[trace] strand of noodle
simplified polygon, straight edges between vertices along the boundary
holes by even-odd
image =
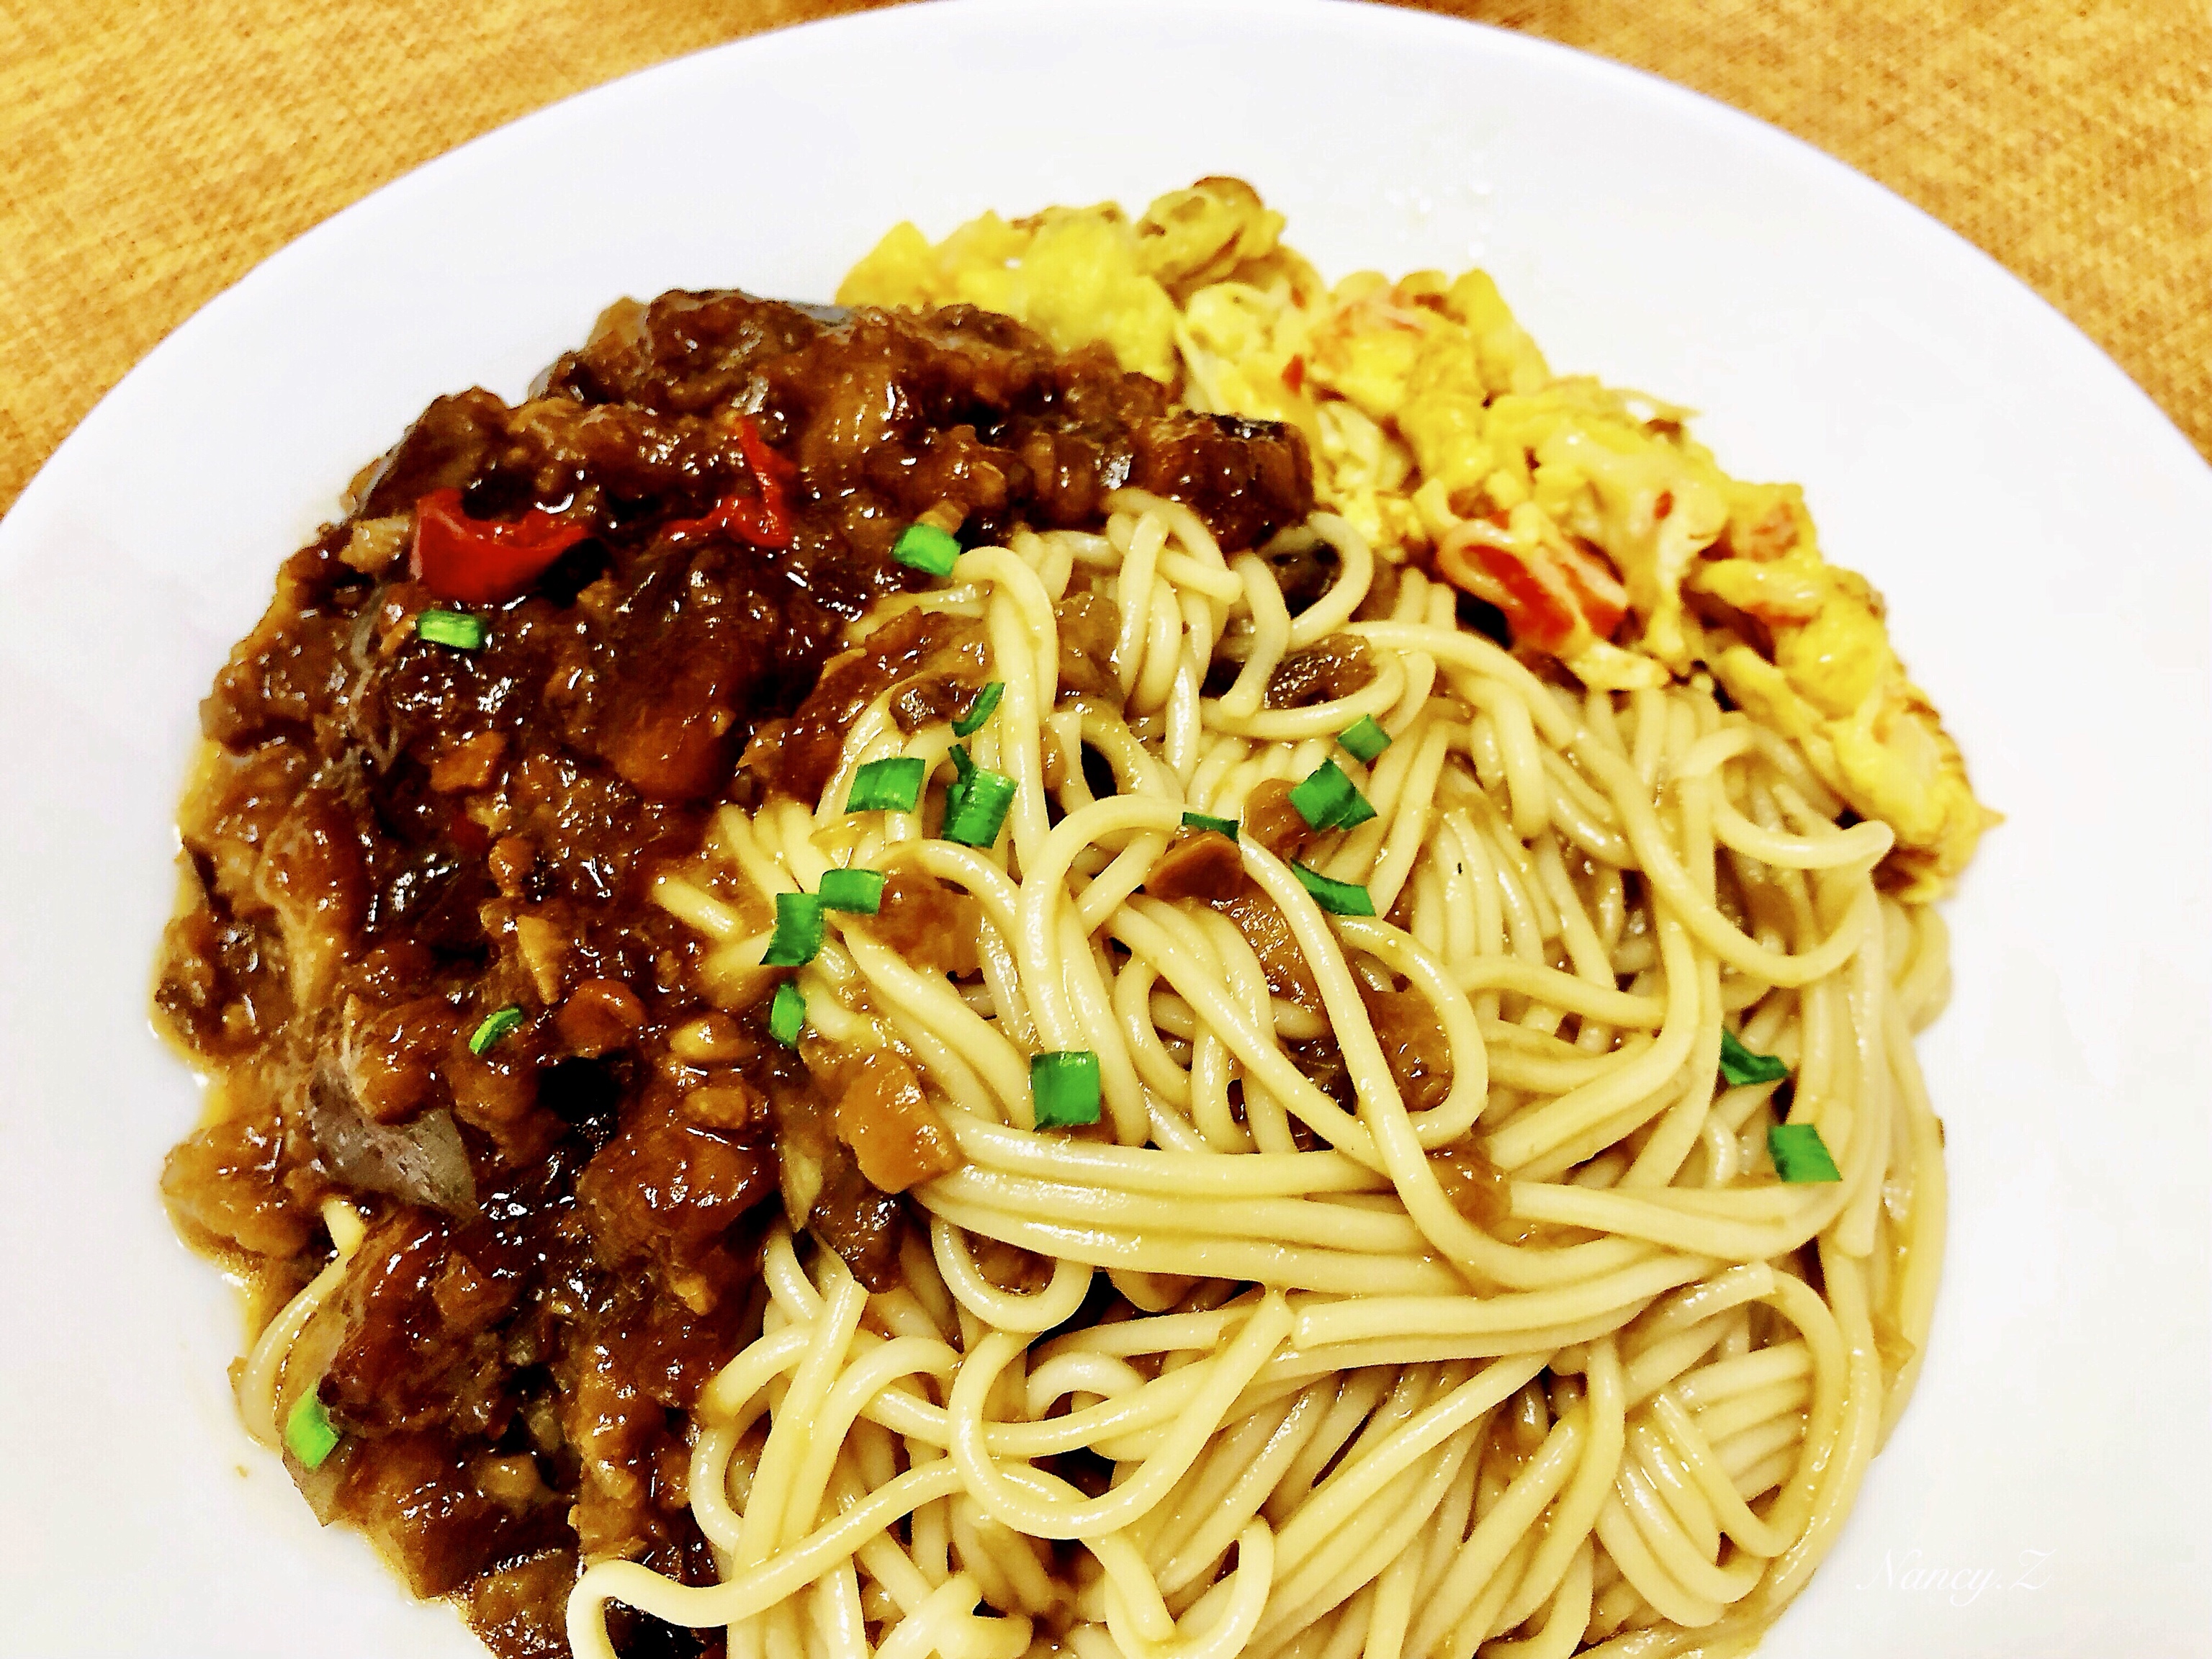
[[[1382,854],[1367,883],[1377,915],[1388,915],[1429,837],[1436,787],[1450,745],[1451,732],[1445,723],[1437,720],[1423,732],[1399,798],[1400,809],[1394,816]]]
[[[938,1083],[952,1104],[981,1116],[994,1110],[994,1093],[958,1052],[946,1043],[938,1030],[916,1017],[911,1009],[893,1003],[881,1017],[919,1061],[923,1071]],[[1004,1101],[1004,1094],[996,1094],[995,1099]]]
[[[1173,1641],[1156,1644],[1116,1636],[1122,1653],[1129,1659],[1231,1659],[1245,1650],[1266,1607],[1276,1576],[1273,1534],[1264,1520],[1255,1517],[1245,1523],[1237,1537],[1237,1567],[1230,1578],[1216,1585],[1179,1624]],[[1119,1586],[1109,1585],[1107,1611],[1109,1632],[1115,1629]]]
[[[1118,635],[1112,649],[1112,659],[1126,702],[1133,697],[1143,665],[1147,629],[1152,617],[1154,570],[1169,531],[1164,516],[1148,510],[1139,514],[1130,535],[1115,585],[1115,599],[1120,618]]]
[[[1298,1306],[1296,1348],[1312,1349],[1413,1332],[1431,1336],[1472,1335],[1568,1323],[1643,1303],[1675,1286],[1705,1277],[1716,1264],[1705,1258],[1649,1255],[1649,1248],[1632,1241],[1621,1241],[1621,1249],[1607,1252],[1608,1259],[1630,1263],[1561,1287],[1534,1291],[1515,1291],[1482,1297],[1407,1297],[1381,1291],[1351,1300],[1302,1299]]]
[[[1721,1000],[1718,963],[1706,957],[1697,963],[1698,997],[1701,1014],[1679,1099],[1664,1110],[1621,1179],[1621,1186],[1655,1191],[1668,1190],[1700,1139],[1715,1099],[1721,1050]]]
[[[1625,1442],[1625,1398],[1615,1340],[1610,1334],[1591,1345],[1589,1363],[1584,1375],[1587,1388],[1581,1407],[1588,1415],[1591,1432],[1581,1462],[1554,1507],[1547,1526],[1500,1618],[1504,1629],[1520,1624],[1553,1594],[1577,1547],[1593,1528],[1611,1488]]]
[[[1855,1143],[1864,1143],[1869,1155],[1864,1161],[1866,1176],[1853,1190],[1832,1234],[1837,1246],[1849,1255],[1863,1259],[1873,1252],[1877,1219],[1883,1198],[1883,1175],[1893,1137],[1891,1087],[1892,1071],[1885,1048],[1885,1025],[1881,1012],[1889,1000],[1889,988],[1877,934],[1871,934],[1851,963],[1845,995],[1856,1053],[1856,1078],[1851,1131]]]
[[[1109,922],[1114,937],[1133,952],[1146,957],[1234,1054],[1249,1080],[1254,1079],[1338,1152],[1371,1170],[1383,1168],[1368,1130],[1319,1090],[1275,1044],[1271,1030],[1265,1037],[1226,994],[1226,988],[1170,931],[1182,920],[1172,907],[1139,897],[1124,905]]]
[[[1408,1646],[1414,1654],[1437,1653],[1444,1635],[1465,1620],[1486,1591],[1493,1590],[1502,1601],[1520,1574],[1507,1575],[1501,1571],[1509,1552],[1531,1530],[1583,1457],[1589,1434],[1587,1413],[1579,1413],[1562,1419],[1550,1429],[1540,1449],[1523,1464],[1498,1498],[1483,1510],[1474,1528],[1458,1547],[1417,1620]]]
[[[1401,1659],[1422,1559],[1417,1545],[1401,1552],[1377,1581],[1374,1603],[1362,1650],[1362,1659]]]
[[[1172,802],[1145,797],[1116,796],[1071,813],[1042,837],[1033,853],[1025,849],[1014,939],[1041,1038],[1050,1048],[1063,1050],[1081,1047],[1078,1023],[1061,975],[1053,971],[1060,935],[1059,914],[1064,903],[1066,878],[1079,852],[1104,836],[1128,830],[1171,831],[1180,823],[1180,811]]]
[[[1123,1148],[1073,1140],[1051,1141],[960,1114],[947,1114],[947,1122],[968,1159],[985,1168],[1047,1180],[1071,1179],[1087,1184],[1161,1196],[1287,1197],[1382,1191],[1384,1185],[1374,1174],[1331,1152],[1245,1155],[1230,1162],[1211,1153],[1180,1153],[1146,1148]]]
[[[1802,1246],[1829,1224],[1847,1200],[1841,1183],[1818,1186],[1799,1199],[1792,1214],[1765,1223],[1697,1214],[1644,1200],[1641,1194],[1598,1191],[1569,1185],[1516,1182],[1513,1187],[1513,1213],[1516,1219],[1581,1227],[1611,1235],[1641,1239],[1681,1251],[1725,1259],[1758,1258],[1781,1255]]]
[[[1206,699],[1200,707],[1211,727],[1240,736],[1278,742],[1333,737],[1363,717],[1380,719],[1399,702],[1407,684],[1405,665],[1396,655],[1383,656],[1373,677],[1362,687],[1342,696],[1293,708],[1261,708],[1245,717],[1232,717],[1223,710],[1218,699]]]
[[[1593,1530],[1630,1585],[1663,1618],[1692,1630],[1711,1624],[1720,1616],[1723,1603],[1698,1596],[1683,1588],[1653,1555],[1648,1543],[1623,1510],[1616,1493],[1608,1491],[1593,1524]]]
[[[1713,825],[1721,842],[1732,849],[1770,865],[1806,870],[1872,866],[1888,853],[1895,842],[1895,832],[1880,820],[1869,819],[1818,838],[1771,832],[1742,816],[1723,794],[1716,794],[1713,805]]]
[[[1766,1563],[1756,1556],[1741,1555],[1723,1566],[1696,1549],[1664,1504],[1659,1492],[1642,1469],[1624,1468],[1600,1522],[1600,1535],[1617,1560],[1620,1559],[1605,1529],[1609,1518],[1617,1532],[1623,1521],[1639,1536],[1650,1558],[1675,1587],[1716,1609],[1741,1599],[1759,1580]]]
[[[940,1219],[933,1218],[930,1228],[933,1258],[947,1287],[963,1307],[995,1328],[1032,1334],[1049,1329],[1072,1318],[1082,1304],[1092,1280],[1091,1269],[1066,1259],[1055,1262],[1047,1287],[1028,1296],[1000,1291],[985,1279],[955,1230]]]
[[[1282,1637],[1343,1606],[1357,1593],[1369,1589],[1395,1559],[1407,1553],[1437,1510],[1468,1453],[1471,1434],[1461,1434],[1443,1443],[1425,1467],[1402,1470],[1381,1490],[1357,1537],[1338,1536],[1339,1551],[1328,1565],[1308,1573],[1303,1595],[1281,1597],[1256,1635],[1255,1650],[1264,1653]],[[1372,1619],[1375,1603],[1369,1601],[1368,1616]]]
[[[1351,623],[1344,631],[1387,652],[1419,653],[1447,668],[1458,668],[1474,677],[1474,682],[1498,682],[1516,694],[1547,742],[1565,749],[1577,729],[1573,718],[1550,697],[1541,682],[1519,660],[1486,638],[1453,628],[1394,622]]]
[[[1189,1071],[1179,1065],[1163,1042],[1152,1012],[1152,992],[1159,977],[1149,963],[1133,956],[1114,980],[1112,1004],[1133,1064],[1146,1086],[1187,1115],[1191,1109],[1196,1060]]]
[[[1002,1209],[949,1186],[954,1176],[933,1182],[926,1200],[932,1211],[966,1230],[1042,1254],[1063,1255],[1103,1268],[1228,1279],[1344,1294],[1371,1287],[1406,1295],[1441,1294],[1462,1283],[1442,1262],[1226,1237],[1162,1239],[1093,1224],[1071,1224]]]
[[[282,1445],[282,1429],[278,1420],[278,1394],[287,1360],[306,1324],[343,1283],[351,1259],[364,1237],[365,1228],[351,1203],[333,1198],[324,1202],[320,1213],[333,1243],[334,1256],[262,1329],[240,1366],[235,1389],[241,1419],[251,1437],[272,1449]]]
[[[1293,1322],[1289,1305],[1272,1291],[1252,1311],[1236,1337],[1217,1358],[1203,1362],[1206,1381],[1159,1450],[1135,1474],[1103,1497],[1071,1502],[1054,1498],[1039,1472],[999,1468],[990,1461],[984,1443],[981,1410],[992,1382],[1023,1347],[1018,1338],[994,1332],[968,1358],[954,1382],[946,1412],[952,1428],[951,1454],[967,1491],[1004,1525],[1045,1539],[1097,1537],[1119,1529],[1152,1505],[1186,1471],[1238,1394],[1290,1333]]]
[[[1243,583],[1231,569],[1208,567],[1185,553],[1171,548],[1163,554],[1159,567],[1163,575],[1184,592],[1184,600],[1200,599],[1224,609],[1235,605],[1243,594]]]
[[[1902,1008],[1893,1000],[1886,1010],[1893,1085],[1900,1098],[1912,1152],[1913,1172],[1907,1228],[1910,1246],[1892,1299],[1893,1322],[1905,1340],[1912,1345],[1912,1353],[1892,1383],[1881,1430],[1885,1439],[1913,1390],[1926,1348],[1942,1264],[1948,1193],[1942,1161],[1941,1126],[1927,1098]]]
[[[781,1602],[855,1551],[859,1544],[923,1504],[961,1490],[961,1476],[948,1459],[908,1471],[771,1559],[716,1585],[698,1587],[678,1583],[635,1562],[603,1560],[586,1571],[570,1597],[566,1629],[573,1649],[583,1659],[613,1659],[614,1650],[605,1631],[604,1607],[617,1600],[665,1620],[694,1628],[738,1623]]]
[[[1373,552],[1367,540],[1346,520],[1329,514],[1314,514],[1307,520],[1309,527],[1337,552],[1341,564],[1337,581],[1292,622],[1290,649],[1302,649],[1340,629],[1349,621],[1369,591],[1373,578]]]
[[[1255,845],[1242,843],[1245,871],[1283,913],[1320,991],[1356,1091],[1361,1115],[1406,1208],[1423,1233],[1440,1251],[1504,1284],[1516,1285],[1550,1282],[1572,1269],[1566,1251],[1547,1256],[1501,1245],[1468,1223],[1446,1199],[1409,1118],[1340,951],[1311,896],[1276,859]]]
[[[1216,538],[1197,514],[1180,501],[1131,486],[1123,486],[1109,494],[1105,501],[1109,511],[1157,514],[1193,559],[1209,568],[1226,568],[1224,559]]]
[[[1320,1383],[1304,1388],[1288,1401],[1286,1410],[1271,1423],[1263,1416],[1256,1421],[1265,1436],[1255,1455],[1231,1455],[1232,1447],[1241,1453],[1242,1441],[1230,1443],[1212,1461],[1226,1480],[1200,1489],[1187,1509],[1179,1508],[1153,1540],[1151,1555],[1160,1561],[1156,1576],[1164,1594],[1173,1595],[1194,1582],[1226,1549],[1243,1524],[1257,1514],[1287,1466],[1313,1436],[1334,1395],[1334,1384]]]
[[[1261,558],[1249,553],[1238,556],[1231,566],[1238,574],[1252,623],[1248,654],[1235,682],[1218,701],[1218,708],[1231,720],[1248,720],[1259,711],[1268,681],[1289,647],[1292,623],[1273,574]]]
[[[1357,1462],[1346,1462],[1322,1484],[1283,1528],[1276,1541],[1283,1569],[1288,1574],[1314,1557],[1388,1485],[1426,1455],[1477,1421],[1544,1370],[1546,1356],[1539,1352],[1498,1359],[1427,1406]]]
[[[1169,1198],[1151,1196],[1083,1183],[977,1170],[970,1165],[939,1178],[931,1185],[927,1200],[957,1199],[1010,1212],[1171,1237],[1181,1234],[1298,1241],[1335,1250],[1413,1256],[1425,1248],[1421,1233],[1401,1214],[1296,1198]]]
[[[1182,600],[1183,628],[1182,647],[1176,663],[1166,706],[1166,733],[1163,746],[1164,758],[1187,790],[1204,751],[1203,722],[1200,710],[1202,679],[1210,653],[1213,619],[1206,600],[1188,594]]]
[[[1486,954],[1456,963],[1452,979],[1462,991],[1473,994],[1486,991],[1507,991],[1613,1027],[1659,1027],[1665,1020],[1668,1004],[1662,998],[1646,996],[1591,983],[1588,980],[1546,966],[1504,955]]]
[[[955,576],[963,580],[989,580],[994,586],[988,622],[993,658],[1006,688],[994,722],[999,742],[1017,785],[1011,815],[1013,848],[1026,870],[1033,849],[1047,830],[1042,768],[1041,720],[1052,704],[1059,653],[1057,622],[1049,599],[1034,573],[1012,555],[999,549],[977,549],[961,554]]]
[[[813,1587],[808,1600],[807,1632],[815,1638],[809,1649],[824,1654],[828,1659],[868,1659],[869,1650],[860,1605],[857,1575],[852,1560],[848,1559]]]
[[[1666,1516],[1668,1525],[1679,1529],[1701,1560],[1710,1563],[1718,1560],[1723,1537],[1713,1509],[1699,1491],[1687,1468],[1651,1421],[1632,1415],[1628,1430],[1628,1447],[1622,1469],[1637,1471],[1650,1485]]]
[[[1057,918],[1061,976],[1073,1011],[1079,1039],[1067,1047],[1088,1049],[1094,1054],[1099,1069],[1105,1113],[1118,1142],[1131,1146],[1143,1145],[1149,1131],[1151,1111],[1135,1067],[1112,1012],[1105,982],[1106,972],[1080,921],[1072,911],[1063,910]]]
[[[732,1557],[735,1566],[752,1566],[768,1559],[788,1532],[804,1527],[812,1516],[805,1512],[819,1497],[819,1487],[809,1492],[798,1485],[809,1458],[800,1425],[808,1422],[825,1406],[864,1309],[866,1291],[847,1271],[838,1275],[812,1330],[812,1340],[799,1362],[760,1458]]]
[[[1778,1555],[1790,1541],[1788,1534],[1750,1510],[1721,1467],[1711,1444],[1673,1394],[1660,1394],[1651,1401],[1650,1415],[1711,1510],[1719,1526],[1741,1549],[1765,1559]]]
[[[1552,791],[1541,757],[1530,700],[1514,694],[1512,689],[1494,681],[1477,679],[1468,687],[1474,706],[1490,717],[1503,765],[1512,832],[1523,842],[1534,841],[1548,829]]]
[[[1500,1640],[1489,1644],[1485,1650],[1488,1659],[1568,1659],[1580,1648],[1591,1620],[1595,1573],[1593,1546],[1586,1539],[1578,1549],[1553,1596],[1543,1626],[1533,1635],[1522,1640]]]
[[[1662,1091],[1690,1056],[1698,1030],[1698,979],[1689,932],[1670,916],[1662,916],[1658,928],[1667,991],[1667,1012],[1655,1043],[1634,1059],[1505,1126],[1490,1138],[1489,1156],[1498,1166],[1510,1172],[1533,1163],[1539,1156]]]
[[[1030,1104],[1028,1066],[1014,1048],[992,1024],[978,1016],[940,975],[916,971],[896,952],[857,927],[845,933],[846,946],[864,977],[879,991],[883,1002],[912,1021],[915,1035],[928,1033],[933,1046],[956,1056],[987,1085],[1009,1121],[1018,1121]]]
[[[1142,672],[1127,705],[1142,714],[1162,709],[1171,692],[1175,678],[1181,671],[1184,657],[1182,648],[1183,616],[1173,589],[1164,582],[1157,582],[1152,592]],[[1171,757],[1167,763],[1181,774]]]
[[[1745,935],[1710,904],[1697,897],[1685,871],[1668,846],[1656,815],[1636,784],[1632,769],[1596,744],[1577,738],[1575,753],[1611,787],[1645,878],[1668,909],[1710,949],[1739,971],[1779,987],[1804,987],[1836,972],[1877,919],[1874,890],[1863,885],[1849,912],[1822,945],[1790,956],[1767,949]]]
[[[1087,1541],[1087,1547],[1103,1569],[1103,1577],[1084,1605],[1087,1612],[1095,1602],[1096,1612],[1126,1651],[1133,1652],[1138,1646],[1166,1643],[1175,1635],[1176,1622],[1134,1542],[1127,1533],[1117,1533]]]

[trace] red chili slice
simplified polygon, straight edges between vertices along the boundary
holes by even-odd
[[[757,487],[757,495],[726,494],[704,517],[670,522],[662,532],[671,539],[679,542],[718,532],[763,549],[781,549],[790,546],[794,537],[787,491],[794,470],[764,441],[750,417],[741,416],[734,422],[740,446]]]
[[[441,599],[469,604],[498,603],[521,594],[563,552],[591,533],[586,526],[573,524],[536,507],[513,522],[471,519],[463,510],[460,489],[449,488],[432,492],[417,501],[409,573]]]

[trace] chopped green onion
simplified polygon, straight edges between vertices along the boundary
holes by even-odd
[[[1234,841],[1238,839],[1238,825],[1236,820],[1187,811],[1182,814],[1182,824],[1200,830],[1221,834]]]
[[[1346,750],[1364,763],[1372,763],[1390,744],[1393,739],[1370,714],[1362,718],[1340,735],[1338,741]]]
[[[966,714],[954,721],[952,728],[956,735],[963,738],[971,735],[983,725],[998,706],[1005,690],[1004,682],[992,681],[986,684],[977,695]]]
[[[1291,803],[1316,830],[1351,829],[1376,817],[1375,811],[1350,778],[1334,761],[1325,760],[1314,772],[1288,793]]]
[[[1035,1126],[1038,1130],[1098,1123],[1101,1114],[1100,1067],[1097,1054],[1090,1050],[1045,1052],[1032,1056],[1030,1066]]]
[[[769,1023],[771,1036],[786,1047],[795,1047],[805,1021],[805,998],[795,982],[787,979],[779,985],[771,1003]]]
[[[301,1464],[310,1469],[318,1468],[337,1446],[340,1438],[318,1395],[312,1391],[298,1399],[287,1418],[283,1437],[286,1448]]]
[[[501,1008],[486,1017],[469,1039],[468,1047],[471,1054],[479,1056],[524,1023],[525,1016],[520,1006],[509,1006]]]
[[[1789,1076],[1789,1067],[1778,1057],[1757,1054],[1747,1048],[1734,1033],[1725,1029],[1722,1031],[1719,1068],[1723,1078],[1731,1086],[1778,1082]]]
[[[416,632],[422,640],[462,650],[476,650],[483,646],[489,635],[485,623],[481,618],[466,613],[431,608],[417,614]]]
[[[1778,1176],[1786,1183],[1834,1182],[1841,1180],[1840,1173],[1816,1127],[1808,1122],[1771,1126],[1767,1133],[1768,1150]]]
[[[1291,871],[1324,912],[1334,915],[1370,918],[1376,915],[1372,897],[1365,886],[1338,881],[1322,875],[1299,863],[1292,862]]]
[[[942,838],[975,848],[988,848],[995,844],[1017,790],[1015,779],[994,771],[975,769],[957,782],[948,794],[945,820],[940,831]]]
[[[912,811],[919,799],[927,773],[926,763],[917,757],[899,757],[867,762],[856,771],[845,810],[848,812],[878,811]]]
[[[954,780],[946,788],[944,802],[945,820],[950,822],[959,811],[966,796],[968,782],[977,769],[963,744],[954,744],[948,753],[956,775]]]
[[[872,916],[878,912],[886,878],[882,872],[863,869],[840,868],[826,871],[819,884],[818,896],[824,908]]]
[[[892,556],[897,562],[939,578],[950,575],[961,552],[960,545],[956,537],[936,526],[918,522],[907,526],[893,546]]]
[[[788,892],[776,895],[775,927],[762,965],[793,968],[811,962],[820,950],[823,932],[823,902],[817,895]]]

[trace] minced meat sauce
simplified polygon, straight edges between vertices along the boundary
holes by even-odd
[[[621,303],[516,406],[478,389],[438,399],[348,494],[346,515],[283,563],[268,613],[232,653],[202,708],[206,743],[180,811],[185,896],[162,945],[157,1010],[213,1080],[209,1119],[168,1158],[162,1190],[182,1231],[246,1273],[263,1320],[332,1258],[321,1206],[344,1197],[368,1224],[341,1288],[294,1348],[286,1388],[306,1366],[340,1442],[318,1470],[293,1469],[319,1514],[367,1528],[422,1595],[452,1595],[501,1656],[565,1653],[562,1605],[582,1560],[627,1556],[695,1583],[712,1575],[685,1494],[689,1410],[703,1383],[758,1329],[757,1251],[778,1200],[777,1112],[821,1087],[753,1010],[715,1011],[695,980],[700,943],[646,896],[655,871],[694,854],[713,805],[818,786],[848,721],[901,670],[894,653],[822,671],[870,600],[930,580],[890,558],[898,532],[923,515],[975,545],[1015,526],[1097,526],[1108,492],[1130,483],[1185,501],[1233,548],[1252,545],[1311,507],[1309,462],[1294,432],[1189,413],[1100,353],[1060,356],[1010,320],[963,308],[919,316],[798,307],[725,292]],[[826,1171],[806,1224],[872,1279],[895,1255],[909,1212],[845,1158]],[[615,1633],[628,1654],[719,1652],[720,1638],[631,1617]],[[937,718],[957,690],[917,679],[901,718]]]

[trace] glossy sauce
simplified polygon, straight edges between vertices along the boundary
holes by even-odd
[[[951,618],[895,623],[823,673],[870,602],[927,580],[888,556],[896,533],[927,510],[975,544],[1024,524],[1097,527],[1107,493],[1130,482],[1178,496],[1239,549],[1310,510],[1310,468],[1296,434],[1172,410],[1163,390],[1095,354],[1061,357],[1013,323],[981,313],[817,314],[729,292],[623,302],[517,406],[478,390],[440,398],[355,485],[345,515],[283,564],[270,610],[226,663],[202,709],[206,746],[180,811],[185,895],[162,944],[157,1011],[213,1082],[210,1118],[169,1156],[161,1186],[181,1231],[253,1278],[264,1315],[330,1257],[319,1205],[344,1196],[368,1224],[343,1286],[294,1349],[343,1439],[321,1471],[294,1470],[321,1513],[369,1530],[420,1595],[453,1595],[502,1656],[565,1653],[561,1606],[580,1557],[627,1556],[695,1581],[712,1571],[684,1491],[689,1409],[703,1384],[758,1326],[757,1249],[780,1194],[780,1156],[804,1140],[821,1167],[806,1224],[872,1280],[889,1273],[909,1218],[907,1202],[869,1181],[922,1179],[946,1154],[909,1077],[822,1078],[765,1034],[761,1009],[714,1011],[694,981],[698,941],[646,896],[655,872],[694,854],[715,803],[818,791],[849,722],[874,696],[905,685],[901,719],[944,719],[973,696],[976,646]],[[417,634],[423,610],[454,607],[409,574],[414,504],[450,489],[471,518],[514,520],[538,507],[582,534],[514,598],[466,608],[486,626],[481,647],[461,650]],[[738,416],[792,469],[788,547],[679,525],[763,505]],[[877,927],[892,939],[972,938],[971,902],[918,877],[900,877]],[[719,1652],[720,1640],[632,1616],[615,1632],[627,1653]],[[1097,617],[1069,631],[1079,657],[1112,620]],[[972,946],[950,943],[934,967],[972,971]],[[505,1008],[520,1018],[489,1044],[470,1041]]]

